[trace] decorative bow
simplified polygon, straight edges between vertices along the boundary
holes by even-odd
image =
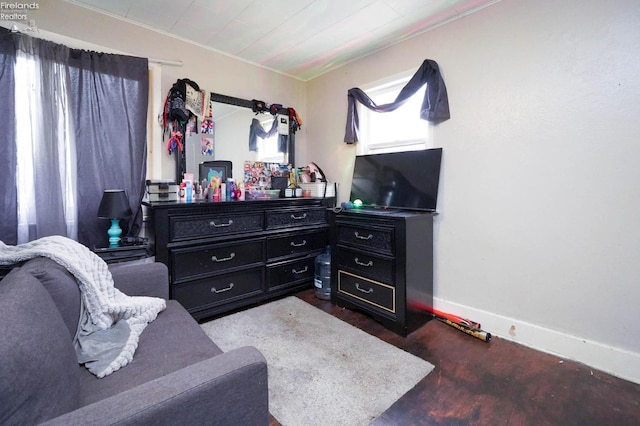
[[[183,153],[184,149],[181,139],[182,139],[182,134],[180,131],[176,131],[172,130],[170,139],[168,140],[167,149],[169,153],[170,154],[174,152],[179,149]]]

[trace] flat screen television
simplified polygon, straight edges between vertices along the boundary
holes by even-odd
[[[442,148],[424,150],[356,156],[351,190],[350,201],[360,200],[363,207],[404,209],[422,211],[436,211],[442,152]]]

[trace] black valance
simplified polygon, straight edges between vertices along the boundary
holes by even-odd
[[[435,123],[444,121],[450,118],[448,98],[445,84],[440,73],[438,64],[434,61],[426,59],[411,79],[402,89],[394,102],[378,106],[368,95],[358,88],[353,88],[348,91],[348,112],[344,142],[351,144],[358,141],[359,121],[356,105],[356,100],[368,108],[377,112],[388,112],[393,111],[402,105],[425,84],[427,85],[420,113],[420,118]]]

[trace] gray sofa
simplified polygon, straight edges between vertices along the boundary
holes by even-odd
[[[14,269],[0,281],[0,424],[97,425],[113,424],[132,425],[265,425],[269,423],[266,361],[261,353],[253,347],[245,347],[224,353],[209,339],[198,324],[177,301],[168,300],[167,307],[142,333],[133,362],[100,380],[78,363],[72,341],[80,314],[80,294],[74,278],[62,267],[47,258],[35,258]],[[169,298],[167,268],[160,262],[109,267],[117,287],[127,295]]]

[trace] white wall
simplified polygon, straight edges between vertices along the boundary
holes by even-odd
[[[435,302],[442,310],[469,316],[494,334],[587,363],[592,366],[640,383],[640,332],[635,326],[640,318],[640,228],[638,224],[640,169],[640,54],[640,3],[634,0],[604,1],[504,0],[485,9],[386,50],[354,62],[308,83],[307,156],[297,162],[317,161],[331,179],[339,181],[341,200],[348,199],[355,147],[343,144],[347,90],[408,70],[415,71],[425,58],[438,61],[448,89],[452,118],[433,129],[434,145],[444,147],[443,163],[435,238]]]
[[[230,96],[246,99],[258,99],[271,103],[279,103],[296,109],[302,117],[306,116],[305,84],[300,81],[230,57],[131,23],[106,16],[61,0],[51,0],[39,3],[39,9],[30,13],[38,28],[132,55],[165,60],[182,61],[182,67],[166,66],[158,67],[153,73],[161,73],[161,90],[152,101],[152,120],[157,123],[156,117],[161,110],[167,91],[178,78],[188,78],[199,84],[202,89]],[[161,128],[155,124],[149,137],[151,146],[150,161],[156,160],[160,165],[152,163],[150,178],[175,179],[175,163],[173,157],[169,156],[161,139]],[[305,132],[304,128],[295,135],[299,144],[304,145]],[[234,161],[234,175],[243,169]],[[246,123],[247,143],[250,123]]]

